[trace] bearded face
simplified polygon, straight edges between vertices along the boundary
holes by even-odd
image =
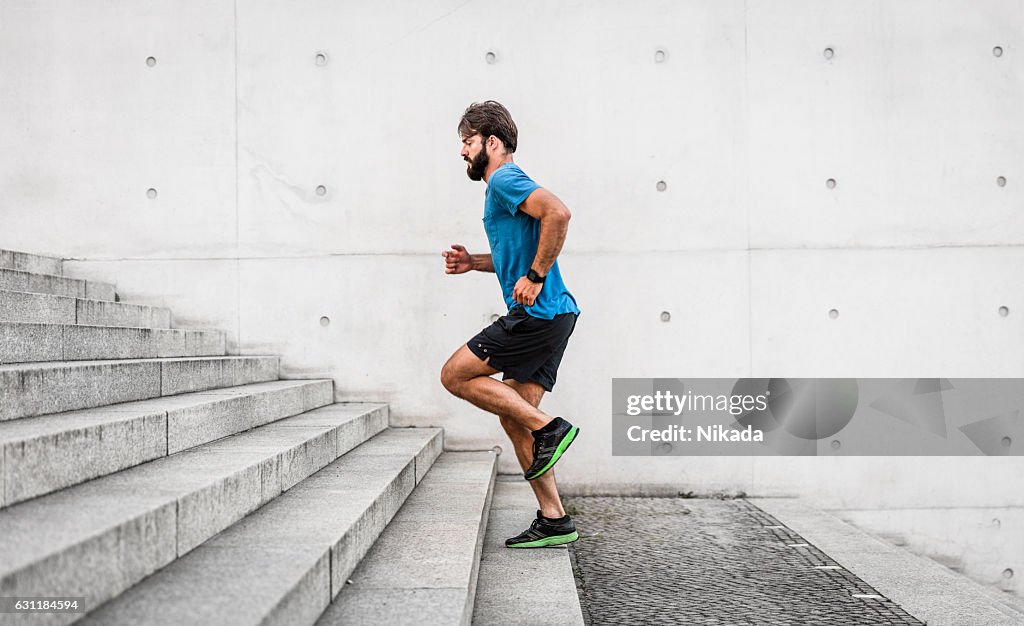
[[[489,157],[486,150],[485,144],[476,155],[473,159],[468,159],[467,174],[470,179],[474,181],[478,181],[482,180],[489,164]]]

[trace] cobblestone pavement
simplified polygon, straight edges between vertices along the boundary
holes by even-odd
[[[841,625],[924,624],[846,570],[762,510],[743,499],[712,499],[581,497],[565,501],[582,537],[570,547],[585,617],[590,624],[806,625],[811,624]],[[853,594],[876,595],[862,599]]]

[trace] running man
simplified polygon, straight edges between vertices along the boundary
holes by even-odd
[[[493,100],[468,106],[458,126],[468,178],[486,183],[483,221],[491,254],[470,254],[462,245],[454,244],[443,254],[446,274],[461,274],[472,270],[496,273],[509,312],[475,336],[453,354],[441,369],[441,382],[450,393],[496,415],[512,443],[519,461],[541,507],[530,528],[505,542],[508,548],[530,548],[570,543],[578,538],[575,526],[563,509],[551,468],[574,440],[580,430],[561,417],[553,417],[538,409],[543,393],[553,388],[561,359],[580,311],[562,279],[556,259],[563,245],[571,213],[555,195],[539,186],[512,161],[517,145],[517,128],[506,108]],[[503,383],[490,377],[503,371]]]

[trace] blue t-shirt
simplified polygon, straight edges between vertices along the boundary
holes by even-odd
[[[528,273],[535,258],[539,242],[540,220],[518,210],[519,205],[535,190],[540,187],[512,161],[504,164],[492,173],[487,182],[483,222],[491,250],[493,265],[509,311],[515,306],[523,306],[526,312],[534,317],[549,319],[564,313],[579,313],[576,301],[562,280],[557,260],[547,273],[545,282],[533,306],[520,305],[513,298],[514,287],[517,281]]]

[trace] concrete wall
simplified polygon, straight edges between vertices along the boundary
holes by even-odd
[[[1024,218],[1024,39],[1024,4],[1009,1],[573,2],[291,2],[263,0],[96,2],[10,0],[0,5],[0,129],[1,247],[67,256],[69,273],[116,282],[124,300],[172,306],[176,325],[225,328],[233,353],[280,353],[288,377],[333,376],[339,399],[390,401],[395,423],[444,426],[450,449],[506,446],[496,420],[445,394],[437,372],[448,355],[504,308],[492,275],[444,276],[440,252],[456,241],[483,253],[482,185],[466,179],[454,126],[467,103],[493,97],[509,106],[521,130],[517,163],[575,211],[561,264],[583,312],[546,409],[581,424],[584,436],[558,469],[565,487],[577,493],[716,491],[809,496],[828,508],[902,511],[935,506],[1024,507],[1020,458],[611,458],[610,385],[611,377],[842,376],[1024,377]],[[515,471],[513,455],[504,454],[501,469]]]

